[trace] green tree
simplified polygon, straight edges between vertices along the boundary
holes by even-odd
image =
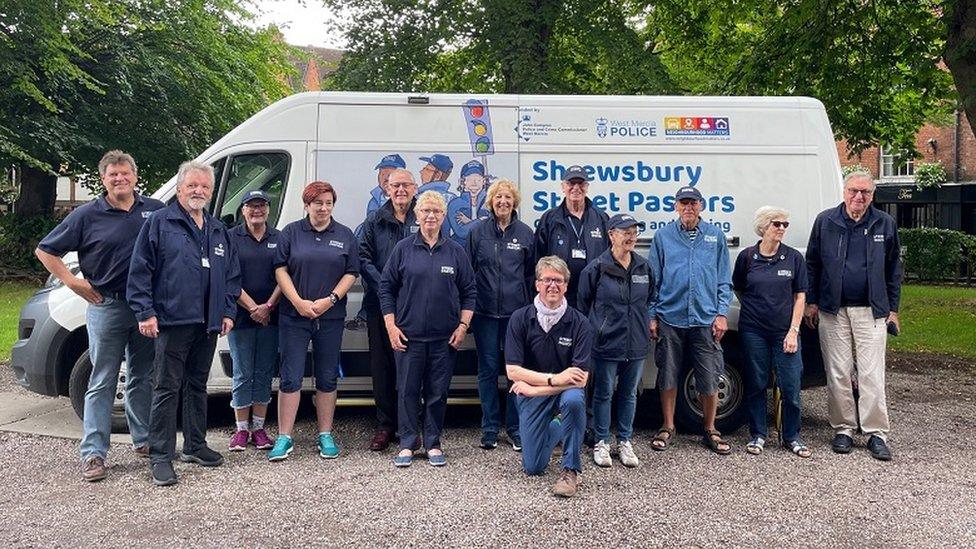
[[[291,92],[286,80],[292,69],[287,57],[293,52],[273,29],[254,30],[246,26],[251,14],[232,0],[191,0],[176,2],[160,0],[4,0],[0,15],[0,164],[17,166],[21,179],[21,193],[14,210],[21,215],[51,212],[57,173],[94,177],[99,157],[108,149],[120,148],[132,153],[139,164],[143,185],[151,190],[173,173],[179,162],[191,157],[259,109]]]

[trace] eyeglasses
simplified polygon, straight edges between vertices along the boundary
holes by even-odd
[[[849,188],[845,190],[849,195],[854,196],[860,194],[865,197],[869,197],[873,195],[874,191],[870,189],[855,189]]]
[[[407,188],[415,186],[415,183],[403,182],[399,182],[401,183],[389,183],[389,187],[395,189]]]
[[[435,216],[439,216],[445,214],[444,210],[438,209],[420,209],[420,213],[422,217]]]
[[[565,283],[565,279],[559,278],[541,278],[537,280],[547,287],[552,286],[559,286]]]
[[[268,209],[268,204],[264,202],[260,202],[262,203],[251,204],[253,203],[246,203],[244,206],[249,209],[254,210],[263,210]]]
[[[569,187],[578,186],[576,187],[584,188],[590,185],[588,181],[577,179],[563,182]]]
[[[642,233],[641,229],[635,227],[628,229],[612,229],[615,231],[626,237],[635,237]]]
[[[778,228],[782,228],[784,229],[789,227],[790,223],[791,222],[785,221],[772,221],[771,223],[774,227]]]

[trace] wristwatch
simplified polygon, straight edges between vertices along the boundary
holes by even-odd
[[[328,297],[334,306],[337,302],[338,302],[340,298],[338,296],[335,292],[332,292]]]
[[[553,383],[552,382],[554,376],[551,373],[547,378],[547,382],[548,386],[553,387]]]
[[[794,332],[798,334],[800,333],[800,327],[798,326],[791,326],[790,329],[791,332]]]

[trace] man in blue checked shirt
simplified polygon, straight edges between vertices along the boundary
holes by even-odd
[[[652,449],[666,450],[674,436],[674,417],[679,377],[686,350],[691,353],[697,389],[704,414],[704,444],[717,454],[726,455],[731,452],[731,445],[723,440],[715,425],[719,376],[723,371],[723,353],[720,341],[727,330],[727,316],[732,294],[730,259],[724,233],[716,226],[700,219],[704,198],[696,188],[688,186],[680,188],[675,196],[679,219],[669,223],[655,233],[648,259],[654,274],[656,296],[649,307],[651,337],[657,340],[655,361],[659,369],[657,382],[661,400],[664,423],[652,441]]]

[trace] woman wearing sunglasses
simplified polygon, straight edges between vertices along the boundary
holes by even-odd
[[[799,457],[810,458],[811,452],[799,438],[801,405],[800,400],[801,377],[803,368],[799,339],[799,330],[805,303],[807,280],[806,265],[801,253],[782,242],[789,224],[787,211],[766,205],[755,212],[754,229],[761,239],[756,245],[744,249],[737,258],[733,272],[733,287],[740,302],[739,332],[747,362],[747,386],[746,405],[749,415],[750,441],[745,450],[756,455],[762,453],[768,435],[767,424],[766,391],[771,370],[775,367],[776,382],[782,394],[782,438],[784,446]]]

